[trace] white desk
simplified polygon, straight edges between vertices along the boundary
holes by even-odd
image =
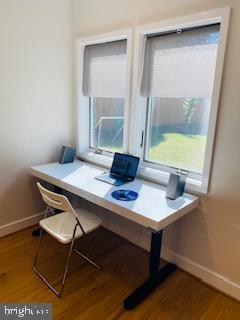
[[[165,187],[139,179],[127,184],[122,187],[116,187],[95,179],[95,176],[99,175],[104,172],[103,168],[80,161],[75,161],[74,163],[66,164],[51,163],[30,168],[30,173],[36,177],[88,200],[117,214],[144,226],[152,229],[152,236],[149,269],[149,279],[137,289],[123,302],[126,309],[132,309],[146,297],[154,288],[165,280],[177,267],[173,264],[169,264],[159,270],[160,254],[162,235],[162,231],[165,227],[191,211],[199,205],[199,198],[189,194],[185,194],[181,197],[175,200],[166,199],[165,195],[166,191]],[[116,190],[121,188],[133,190],[139,193],[139,197],[134,201],[127,202],[117,200],[112,197],[111,193]]]
[[[95,179],[95,176],[99,175],[104,172],[104,169],[81,161],[75,161],[74,163],[66,164],[51,163],[30,168],[30,173],[34,176],[51,183],[61,188],[79,196],[137,223],[155,230],[160,230],[192,210],[198,206],[199,200],[196,196],[187,194],[175,200],[170,200],[165,197],[166,189],[165,187],[138,179],[121,187],[116,187]],[[139,193],[137,200],[128,202],[116,200],[111,195],[112,192],[121,188],[133,190]]]

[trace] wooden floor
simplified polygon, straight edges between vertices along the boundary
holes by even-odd
[[[53,319],[62,320],[88,319],[101,320],[114,319],[171,320],[216,320],[220,319],[231,320],[240,320],[240,304],[210,288],[185,272],[178,270],[142,304],[132,311],[125,311],[122,306],[123,299],[144,280],[147,274],[148,257],[146,252],[123,239],[102,228],[94,232],[88,242],[79,239],[77,244],[80,248],[84,248],[83,252],[90,251],[95,260],[103,266],[103,271],[99,271],[85,262],[74,253],[72,257],[68,281],[62,299],[57,298],[43,283],[32,270],[32,265],[38,239],[31,237],[31,228],[0,239],[0,301],[9,302],[47,302],[53,304]],[[40,269],[46,273],[51,281],[57,283],[63,266],[66,248],[45,234],[43,241]]]

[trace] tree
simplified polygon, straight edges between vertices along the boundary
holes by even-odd
[[[190,124],[192,117],[196,108],[196,104],[200,101],[199,100],[198,98],[186,98],[184,99],[183,100],[183,108],[185,124]]]

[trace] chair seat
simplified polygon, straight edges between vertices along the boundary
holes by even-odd
[[[77,222],[75,218],[72,213],[67,212],[63,212],[58,214],[42,219],[39,223],[42,228],[63,244],[67,244],[71,242],[73,234],[74,228]],[[100,226],[102,222],[100,218],[93,214],[88,211],[81,209],[75,209],[80,222],[86,234],[94,230]],[[78,225],[75,235],[75,239],[81,237],[83,234],[81,229]]]

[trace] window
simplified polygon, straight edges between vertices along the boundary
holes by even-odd
[[[164,98],[154,97],[148,99],[147,112],[148,115],[146,119],[147,125],[145,149],[144,150],[144,160],[149,162],[158,163],[166,166],[183,169],[192,172],[199,173],[203,173],[204,158],[206,146],[208,122],[209,122],[210,102],[210,98]]]
[[[121,152],[123,148],[123,139],[124,117],[124,98],[101,98],[97,97],[95,98],[90,98],[89,103],[90,101],[90,146],[91,148],[103,150],[113,152]]]
[[[147,97],[146,136],[144,155],[144,160],[171,167],[183,169],[195,173],[202,174],[203,170],[207,138],[215,69],[219,36],[219,24],[187,29],[181,29],[170,32],[147,37],[142,82],[141,95]]]
[[[86,46],[84,50],[83,79],[83,85],[82,90],[84,96],[88,97],[89,119],[89,147],[95,149],[109,152],[122,151],[123,147],[124,115],[125,82],[126,74],[126,58],[127,40],[114,41]]]
[[[110,167],[114,151],[128,153],[141,157],[138,173],[141,177],[161,183],[168,183],[169,173],[181,169],[188,170],[187,189],[207,193],[212,156],[223,65],[230,9],[225,8],[153,24],[135,27],[135,38],[133,43],[131,29],[122,30],[106,34],[78,39],[77,44],[77,81],[78,103],[78,156],[87,161]]]

